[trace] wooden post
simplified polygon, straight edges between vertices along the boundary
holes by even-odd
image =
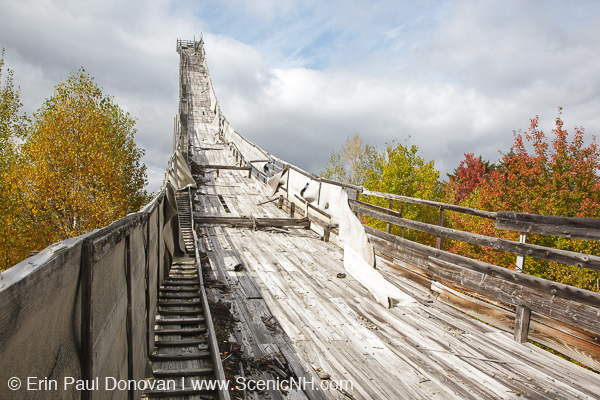
[[[93,299],[92,295],[93,279],[93,246],[91,238],[86,238],[82,244],[81,255],[81,276],[82,294],[81,317],[81,379],[85,382],[90,382],[93,378],[93,336],[92,332],[93,322]],[[88,390],[81,390],[81,400],[89,400],[92,396],[92,392]]]
[[[524,272],[524,266],[525,258],[526,257],[517,255],[516,262],[515,272]],[[522,232],[520,234],[519,242],[522,243],[526,243],[526,233]]]
[[[150,254],[149,255],[151,233],[150,226],[151,213],[149,212],[145,215],[146,225],[146,240],[144,244],[145,250],[145,291],[146,317],[146,350],[148,355],[151,354],[149,349],[150,337],[151,332],[150,329],[150,313],[148,312],[150,309],[150,291],[151,289],[149,283],[149,268],[150,260],[149,262]]]
[[[290,202],[290,217],[293,218],[295,213],[295,206],[296,206],[294,202]]]
[[[248,178],[251,178],[252,176],[252,167],[250,167],[248,173]]]
[[[530,322],[531,309],[525,306],[518,305],[516,309],[515,321],[514,336],[514,340],[520,343],[527,342]]]
[[[126,325],[127,347],[127,366],[128,380],[132,380],[136,377],[134,375],[133,332],[133,317],[132,294],[132,278],[131,253],[131,237],[129,233],[125,238],[125,244],[126,248],[125,255],[125,270],[127,290],[127,304]],[[135,390],[128,390],[128,400],[135,400]]]
[[[278,209],[282,209],[283,205],[283,201],[284,201],[283,195],[280,195],[279,198],[278,203],[277,205]]]
[[[387,233],[391,233],[392,224],[388,223],[387,223],[386,227],[386,231]],[[393,208],[393,199],[389,199],[389,209],[392,210]]]
[[[444,221],[444,209],[442,208],[440,208],[439,215],[439,226],[443,227]],[[441,249],[442,248],[442,244],[443,238],[440,236],[439,235],[436,239],[436,247],[437,249]]]
[[[328,225],[326,225],[324,229],[323,241],[325,242],[329,242],[330,236],[330,226]]]
[[[219,177],[219,175],[220,169],[218,168],[216,168],[217,177]]]

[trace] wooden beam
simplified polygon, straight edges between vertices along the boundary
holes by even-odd
[[[529,329],[530,323],[531,309],[525,306],[521,305],[517,305],[516,312],[515,324],[514,333],[514,338],[518,343],[522,343],[527,342],[528,338]]]
[[[600,257],[586,254],[523,243],[466,232],[449,228],[441,227],[398,217],[396,212],[378,206],[370,205],[367,209],[365,204],[360,204],[356,202],[350,202],[350,206],[352,210],[366,216],[418,231],[424,232],[494,249],[556,262],[600,271]]]
[[[600,334],[600,294],[525,274],[471,259],[414,242],[365,226],[370,241],[378,251],[389,256],[399,258],[407,264],[413,265],[414,271],[432,279],[451,285],[459,285],[475,292],[481,293],[511,305],[526,305],[539,314]]]
[[[504,211],[498,211],[496,221],[496,229],[501,229],[522,232],[565,237],[590,240],[600,240],[600,219],[594,218],[577,218],[550,216]]]
[[[242,166],[219,165],[199,165],[200,168],[205,169],[214,169],[221,170],[219,169],[239,170],[247,170],[252,169],[252,167]]]
[[[134,351],[133,347],[134,343],[133,332],[133,291],[132,287],[133,283],[132,281],[133,277],[131,255],[131,237],[129,233],[125,238],[125,270],[127,298],[126,329],[127,353],[127,370],[128,380],[135,380],[134,365]],[[135,400],[135,390],[128,390],[128,400]]]
[[[435,293],[437,302],[439,301],[480,320],[508,332],[513,332],[515,321],[515,313],[510,310],[504,309],[466,295],[436,281],[431,281],[431,291]]]
[[[600,346],[587,342],[555,329],[555,326],[549,326],[539,323],[532,319],[529,330],[529,339],[542,344],[563,354],[589,367],[600,370]]]
[[[438,225],[441,227],[443,227],[444,221],[444,209],[442,208],[440,208],[439,212],[439,216]],[[442,249],[443,237],[441,236],[437,236],[436,241],[436,248],[438,249]]]
[[[600,368],[600,344],[571,335],[561,330],[566,325],[558,321],[532,314],[528,336],[530,340],[540,343],[586,365],[596,369]],[[433,281],[430,289],[437,294],[436,300],[478,319],[486,323],[508,332],[513,332],[516,318],[515,312],[493,305],[466,295],[437,282]],[[538,321],[550,322],[550,326]],[[569,331],[573,332],[576,328],[571,327]]]
[[[248,227],[253,228],[255,225],[257,229],[268,227],[305,227],[309,226],[310,222],[307,218],[298,219],[290,218],[261,218],[241,217],[208,216],[195,216],[194,220],[196,224],[205,225],[229,225],[239,227]]]
[[[388,223],[386,225],[386,231],[387,233],[391,233],[392,224]],[[387,207],[391,210],[393,210],[393,199],[388,199],[389,207]]]
[[[363,195],[372,196],[390,199],[397,200],[409,203],[424,205],[471,215],[489,219],[496,219],[496,213],[487,211],[480,210],[444,203],[434,201],[426,200],[393,194],[373,191],[364,189],[362,193]]]
[[[331,230],[329,225],[328,225],[324,227],[324,231],[323,240],[325,242],[329,242],[330,236],[330,230]]]
[[[92,294],[93,282],[93,246],[91,238],[88,237],[83,241],[81,253],[81,286],[82,290],[81,319],[81,355],[80,359],[81,367],[81,379],[86,382],[93,380],[93,316],[93,298]],[[82,390],[81,395],[81,399],[87,400],[92,398],[92,392],[88,390]]]
[[[354,185],[352,184],[342,183],[324,178],[320,178],[321,182],[327,183],[333,185],[351,189],[355,190],[362,193],[364,189],[360,186]]]
[[[321,214],[326,217],[326,218],[331,219],[331,215],[328,213],[322,210],[318,207],[308,202],[307,201],[296,194],[294,194],[295,197],[304,204],[305,204],[310,208]]]

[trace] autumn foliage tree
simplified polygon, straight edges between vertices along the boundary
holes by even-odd
[[[21,205],[18,200],[18,194],[14,169],[18,163],[18,139],[23,136],[28,120],[26,116],[19,114],[19,110],[22,106],[20,99],[20,90],[14,86],[13,77],[13,71],[7,69],[3,83],[4,53],[3,48],[0,60],[0,270],[12,265],[18,258],[17,254],[23,230]]]
[[[392,142],[388,144],[375,163],[376,167],[363,184],[369,190],[402,195],[405,196],[438,201],[442,193],[442,186],[439,180],[440,172],[436,170],[434,160],[428,161],[421,156],[417,146]],[[438,211],[430,207],[402,202],[394,201],[391,208],[399,212],[405,218],[428,223],[437,224]],[[393,226],[391,233],[402,236],[407,239],[430,245],[435,244],[435,237],[425,233]],[[389,208],[389,200],[377,197],[369,197],[363,196],[364,201],[384,207]],[[384,222],[370,219],[366,219],[370,225],[383,230],[387,226]]]
[[[356,185],[363,185],[371,173],[376,173],[376,163],[380,156],[376,147],[368,144],[358,132],[354,132],[346,139],[339,152],[333,150],[329,161],[322,169],[319,175],[325,178]]]
[[[528,132],[514,132],[514,143],[509,153],[504,154],[497,170],[490,172],[483,180],[477,173],[464,186],[474,189],[460,201],[460,205],[491,211],[505,210],[547,215],[596,218],[600,217],[600,151],[594,138],[586,145],[584,138],[584,129],[575,127],[571,141],[560,114],[556,119],[551,141],[539,127],[539,117],[532,119]],[[529,258],[526,261],[526,271],[534,275],[592,290],[598,290],[598,273],[586,269]],[[515,255],[456,241],[447,241],[448,249],[453,252],[505,267],[514,268]],[[514,240],[518,240],[518,233],[514,232],[495,230],[493,222],[461,214],[448,213],[448,222],[452,227],[472,232]],[[527,243],[591,254],[600,255],[600,247],[597,242],[541,235],[527,234]]]
[[[439,200],[442,193],[442,186],[439,180],[440,173],[434,168],[434,161],[428,161],[421,157],[417,146],[392,142],[387,144],[385,149],[380,150],[364,141],[360,134],[354,133],[345,142],[340,152],[333,151],[330,160],[321,171],[321,176],[332,179],[365,187],[370,190],[421,198],[431,200]],[[437,223],[437,211],[428,207],[404,203],[396,201],[393,205],[393,209],[401,212],[404,217],[424,222]],[[392,232],[406,238],[428,244],[434,244],[435,238],[431,235],[394,226]],[[385,207],[389,207],[388,199],[373,197],[361,196],[362,200]],[[385,229],[386,223],[369,218],[364,218],[364,222],[379,229]]]
[[[146,167],[139,161],[145,152],[134,144],[135,120],[104,94],[92,78],[81,69],[55,87],[54,93],[35,114],[33,123],[23,136],[16,167],[12,168],[13,180],[16,184],[16,200],[21,211],[20,219],[24,230],[19,238],[18,253],[13,257],[15,262],[26,257],[30,250],[40,250],[53,242],[80,235],[91,230],[104,226],[140,208],[149,199],[143,188],[146,182]]]
[[[495,165],[483,160],[481,156],[475,158],[474,153],[465,153],[465,159],[461,161],[458,167],[454,170],[453,174],[448,174],[449,181],[445,191],[449,195],[447,200],[457,204],[464,200],[470,193],[484,181],[488,173],[496,169]]]

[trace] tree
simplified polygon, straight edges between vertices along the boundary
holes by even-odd
[[[377,162],[380,157],[376,147],[366,143],[359,133],[353,132],[346,140],[342,148],[340,153],[333,151],[329,161],[320,172],[320,176],[341,182],[348,183],[360,186],[367,180],[370,173],[376,172]]]
[[[2,81],[5,49],[2,49],[2,54],[0,58],[0,270],[4,269],[18,261],[18,254],[19,241],[22,235],[22,223],[21,219],[22,213],[16,189],[16,183],[13,178],[15,174],[12,170],[18,163],[18,140],[23,134],[27,126],[28,120],[25,115],[19,115],[19,110],[22,106],[20,99],[20,90],[14,87],[13,76],[13,70],[6,69],[6,78],[4,84]]]
[[[364,187],[370,190],[421,198],[431,200],[439,200],[442,193],[442,185],[439,181],[440,172],[434,169],[434,161],[427,161],[420,156],[416,145],[388,143],[385,149],[381,151],[365,142],[359,133],[354,133],[346,139],[340,153],[333,151],[330,160],[319,174],[323,177]],[[438,214],[437,210],[424,206],[404,203],[397,201],[393,205],[393,209],[401,212],[405,218],[437,224]],[[408,239],[431,245],[435,243],[435,237],[428,234],[394,226],[392,230],[393,234],[401,235]],[[361,200],[387,208],[389,204],[387,199],[375,197],[361,196]],[[384,230],[387,223],[363,216],[363,222],[378,229]]]
[[[484,159],[480,156],[476,158],[473,153],[464,153],[465,159],[461,161],[458,167],[454,170],[452,174],[447,174],[449,181],[446,187],[447,200],[457,204],[464,200],[477,187],[484,181],[488,173],[497,169],[496,165]]]
[[[599,218],[600,214],[600,151],[594,137],[587,146],[584,140],[584,128],[576,128],[570,143],[559,108],[559,115],[556,119],[551,143],[542,130],[538,129],[539,117],[532,119],[528,133],[514,132],[515,140],[510,152],[504,155],[498,170],[490,172],[482,182],[461,201],[460,205],[491,211],[505,210],[557,216]],[[585,288],[598,291],[598,273],[581,268],[529,258],[526,262],[526,271],[534,275]],[[450,251],[509,268],[514,268],[515,255],[455,241],[447,241]],[[496,231],[493,222],[461,214],[449,213],[449,222],[454,228],[518,241],[518,232]],[[596,255],[600,255],[600,246],[598,242],[529,234],[526,242],[534,244]],[[528,152],[526,142],[532,146],[533,153]]]
[[[434,167],[434,161],[427,161],[418,154],[418,149],[417,145],[397,144],[393,143],[388,143],[385,150],[375,162],[375,170],[370,172],[364,186],[370,190],[401,195],[429,200],[439,200],[442,193],[442,185],[439,181],[440,173]],[[404,218],[430,223],[437,224],[438,211],[430,207],[395,201],[392,208],[400,212]],[[408,239],[431,245],[435,243],[435,236],[394,226],[392,230],[392,234],[398,234]],[[384,207],[390,207],[387,199],[372,197],[366,197],[364,201]],[[385,229],[386,223],[379,221],[366,219],[371,226],[381,229]]]
[[[54,93],[35,114],[35,121],[25,137],[22,152],[20,190],[24,207],[27,211],[27,227],[32,234],[27,238],[30,249],[40,249],[53,242],[80,235],[86,232],[106,225],[113,221],[139,209],[147,200],[148,196],[143,189],[146,183],[146,167],[139,161],[145,152],[134,144],[135,120],[116,105],[111,97],[103,95],[102,91],[83,68],[55,87]]]

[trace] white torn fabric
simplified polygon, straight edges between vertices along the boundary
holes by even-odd
[[[369,265],[358,253],[353,250],[351,246],[344,244],[344,268],[350,275],[356,279],[373,295],[377,302],[387,308],[394,306],[415,306],[419,304],[416,301],[384,278],[379,271]]]
[[[372,246],[369,242],[365,231],[361,223],[351,210],[348,204],[348,199],[346,191],[341,188],[339,208],[340,213],[339,224],[339,236],[344,244],[344,266],[347,272],[361,283],[375,298],[379,303],[388,308],[394,305],[403,306],[415,306],[419,304],[416,301],[389,282],[374,267],[375,263],[374,250]]]
[[[321,185],[319,197],[317,206],[322,210],[326,212],[331,215],[332,219],[332,223],[337,223],[340,218],[340,212],[342,209],[338,206],[342,204],[339,199],[343,191],[345,195],[345,190],[339,186],[323,183]]]
[[[209,95],[211,103],[211,111],[213,111],[216,115],[217,109],[217,101],[216,96],[213,89],[212,84],[210,80],[208,80],[209,84]]]
[[[302,196],[307,202],[311,203],[317,201],[319,195],[320,183],[319,181],[311,180],[309,183],[307,188],[302,195]]]
[[[211,134],[213,138],[219,134],[220,130],[220,113],[218,109],[217,111],[214,118],[212,122],[206,125],[207,130],[209,134]]]
[[[265,173],[264,168],[267,163],[267,161],[253,161],[255,162],[250,162],[250,163],[256,170],[262,172],[260,173]]]
[[[270,159],[269,154],[245,138],[233,129],[233,127],[225,120],[223,120],[223,137],[226,142],[234,144],[241,153],[246,162],[250,162],[254,168],[264,173],[264,166]]]
[[[288,191],[288,199],[294,201],[298,201],[295,196],[301,197],[301,193],[304,188],[311,182],[311,178],[304,175],[295,170],[290,168],[288,172],[289,176],[287,180],[287,184],[286,188]],[[300,205],[301,203],[296,204]]]
[[[267,180],[268,196],[269,197],[273,196],[277,191],[280,186],[286,183],[287,177],[286,175],[288,171],[288,169],[286,166],[282,171],[274,175]]]
[[[339,219],[339,236],[343,243],[351,247],[357,254],[361,256],[364,261],[371,267],[375,266],[374,250],[372,246],[369,242],[365,231],[361,223],[351,210],[348,204],[348,197],[346,191],[342,188],[340,188],[341,191],[339,196],[340,202],[338,206],[340,214]]]

